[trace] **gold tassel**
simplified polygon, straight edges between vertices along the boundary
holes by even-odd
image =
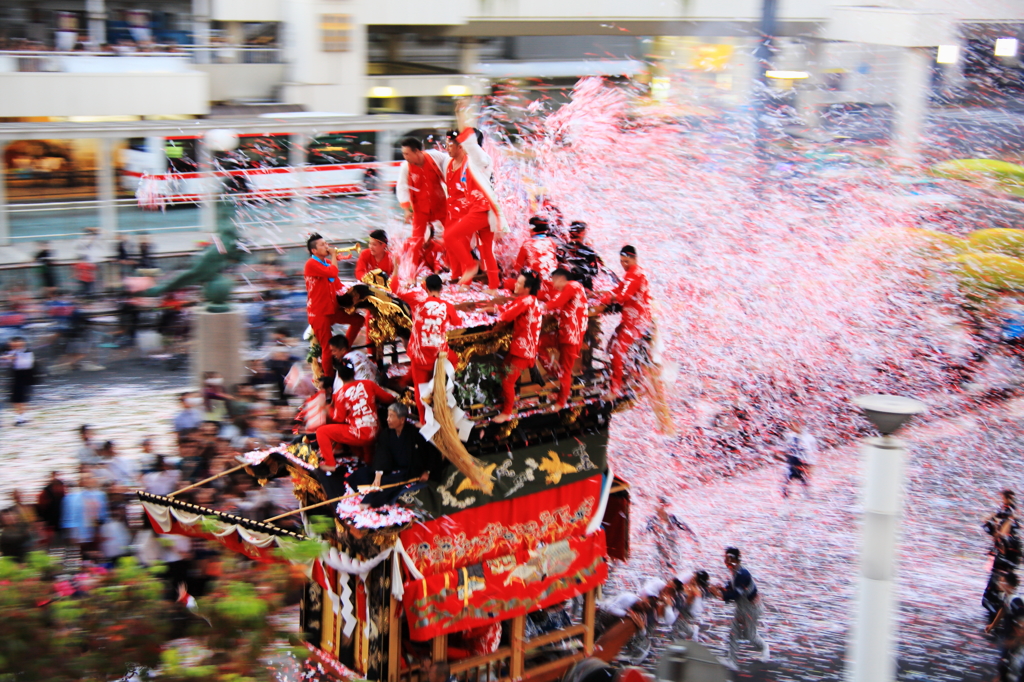
[[[441,427],[431,440],[442,454],[458,468],[474,486],[489,496],[492,494],[494,485],[491,475],[485,471],[482,463],[468,452],[460,439],[447,401],[445,364],[447,356],[443,351],[438,356],[435,366],[433,391],[431,403],[434,417]]]

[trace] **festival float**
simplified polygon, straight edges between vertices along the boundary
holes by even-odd
[[[497,300],[480,291],[456,292],[447,287],[444,296],[460,310],[464,325],[448,332],[449,355],[439,355],[423,435],[444,457],[444,467],[429,480],[353,490],[346,485],[343,465],[332,475],[320,470],[315,438],[301,429],[291,444],[244,454],[234,471],[243,469],[262,484],[275,477],[290,476],[301,509],[261,522],[204,508],[169,496],[138,493],[155,531],[208,539],[259,562],[300,562],[308,578],[301,607],[301,628],[311,655],[306,666],[322,679],[423,680],[430,662],[447,661],[458,680],[525,679],[537,682],[559,679],[577,662],[594,655],[610,661],[635,630],[635,616],[595,638],[596,597],[607,577],[609,559],[626,560],[629,550],[629,485],[615,477],[607,455],[608,427],[617,404],[602,399],[610,381],[603,363],[584,347],[587,367],[576,361],[571,399],[563,410],[554,411],[557,382],[538,372],[522,371],[515,418],[501,425],[492,421],[500,401],[500,354],[509,348],[512,330],[489,311]],[[408,308],[386,290],[376,286],[361,306],[369,309],[367,335],[382,369],[382,383],[413,403],[402,339],[411,325]],[[534,626],[548,608],[573,601],[573,620],[543,632]],[[314,339],[309,355],[313,374],[318,376],[320,351]],[[388,493],[388,504],[367,506],[365,496]],[[545,328],[554,328],[554,318],[545,318]]]

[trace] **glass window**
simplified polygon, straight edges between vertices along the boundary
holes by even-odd
[[[437,129],[425,128],[412,130],[396,138],[393,150],[393,160],[398,161],[403,160],[401,145],[402,140],[409,136],[420,140],[424,150],[436,150],[445,151],[446,147],[446,129]]]
[[[227,152],[214,152],[214,157],[219,168],[226,170],[232,170],[287,167],[289,163],[289,154],[290,142],[287,134],[258,136],[249,135],[240,137],[238,148]]]
[[[196,151],[196,138],[166,138],[164,148],[165,154],[168,160],[168,165],[170,172],[182,173],[187,172],[196,172],[198,168],[198,157]]]
[[[360,132],[330,133],[318,136],[311,141],[308,150],[307,160],[310,165],[349,164],[354,163],[367,163],[376,161],[376,132],[372,131]]]

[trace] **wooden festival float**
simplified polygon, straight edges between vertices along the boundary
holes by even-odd
[[[301,435],[291,444],[240,456],[238,466],[262,484],[275,477],[290,476],[302,510],[260,522],[204,508],[170,497],[138,493],[155,531],[207,538],[259,562],[302,562],[308,578],[301,609],[301,626],[320,675],[329,678],[421,682],[431,661],[447,661],[460,681],[507,680],[558,680],[577,662],[596,653],[609,661],[630,636],[621,629],[609,633],[615,642],[594,642],[597,592],[607,577],[607,559],[628,557],[629,487],[614,476],[606,452],[613,405],[601,399],[609,378],[598,360],[588,372],[577,362],[571,400],[563,411],[552,411],[557,392],[556,378],[522,372],[517,415],[505,424],[491,423],[500,402],[501,356],[509,347],[512,329],[482,309],[495,301],[482,293],[445,293],[461,311],[465,325],[449,332],[450,357],[439,358],[425,434],[445,457],[445,468],[425,482],[394,488],[393,503],[372,509],[361,503],[363,494],[344,487],[342,465],[332,476],[320,471],[315,439]],[[387,386],[400,393],[415,415],[402,340],[411,325],[405,304],[377,287],[363,306],[371,308],[367,332],[385,369]],[[532,625],[546,610],[573,600],[572,618],[561,627],[538,635]],[[322,550],[303,560],[294,549],[303,542],[319,542]],[[314,340],[309,358],[320,358]],[[545,318],[545,329],[554,328],[554,318]]]

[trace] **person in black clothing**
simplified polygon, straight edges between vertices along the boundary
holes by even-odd
[[[29,524],[18,516],[14,508],[8,508],[0,511],[0,555],[9,557],[19,562],[23,562],[32,544],[32,538]]]
[[[34,354],[27,349],[25,339],[20,336],[14,336],[9,343],[9,352],[6,358],[11,368],[10,401],[16,414],[15,426],[21,426],[27,422],[24,413],[30,398],[31,388],[35,382],[36,375]]]
[[[57,288],[56,279],[56,274],[52,260],[53,256],[51,251],[46,242],[40,242],[39,247],[39,251],[35,254],[34,259],[38,265],[39,276],[41,285],[44,290],[51,290]]]
[[[561,267],[569,271],[572,279],[581,283],[588,292],[593,292],[594,279],[604,265],[602,260],[595,250],[585,242],[587,227],[587,223],[580,221],[573,221],[569,228],[569,240],[558,249],[557,259]],[[587,326],[580,355],[584,376],[589,377],[593,372],[593,349],[599,345],[600,333],[600,316],[595,315],[587,317]]]
[[[36,515],[42,523],[47,535],[47,543],[52,546],[59,541],[63,501],[65,494],[65,485],[58,477],[58,472],[54,471],[51,475],[51,479],[38,495],[36,503]]]
[[[366,485],[374,482],[376,472],[382,472],[378,485],[385,485],[418,478],[420,483],[426,483],[433,476],[437,477],[442,473],[443,463],[440,453],[435,447],[427,443],[414,426],[408,422],[408,409],[406,405],[397,402],[389,405],[387,415],[387,427],[378,435],[376,452],[371,466],[358,469],[348,477],[351,486]],[[391,503],[406,490],[402,486],[367,494],[362,503],[375,507]]]
[[[588,291],[593,291],[593,281],[603,266],[603,261],[594,249],[585,242],[587,224],[581,221],[573,221],[569,229],[569,240],[558,249],[557,258],[560,264],[572,274],[574,281],[580,281]]]
[[[155,262],[152,256],[152,245],[147,236],[143,233],[138,244],[138,269],[155,269]]]

